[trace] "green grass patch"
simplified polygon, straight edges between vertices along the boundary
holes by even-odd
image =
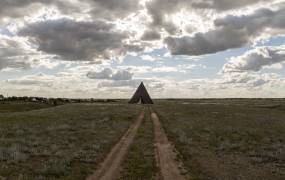
[[[247,180],[258,179],[285,179],[285,113],[284,108],[285,100],[279,99],[216,99],[210,99],[208,100],[186,100],[158,101],[155,106],[160,118],[169,138],[175,145],[180,154],[181,158],[193,179],[243,179]]]
[[[145,114],[145,118],[137,132],[136,136],[132,145],[131,146],[127,156],[125,160],[122,165],[121,175],[119,179],[126,180],[140,180],[145,179],[150,180],[154,180],[156,176],[158,169],[156,166],[155,156],[154,143],[154,129],[153,124],[150,118],[150,113],[148,109]]]
[[[139,106],[115,103],[113,104],[83,104],[70,104],[49,108],[30,111],[11,113],[0,113],[0,178],[15,179],[27,179],[31,180],[36,179],[83,179],[94,171],[100,161],[101,162],[112,147],[121,137],[128,128],[131,123],[136,119],[141,109]]]
[[[27,111],[40,109],[45,108],[52,107],[52,105],[45,103],[37,102],[33,102],[15,101],[0,101],[0,113],[17,112]]]

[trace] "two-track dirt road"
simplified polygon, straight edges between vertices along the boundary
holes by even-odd
[[[184,168],[183,167],[182,163],[177,161],[176,158],[176,151],[174,147],[169,141],[157,115],[154,111],[151,111],[151,118],[154,124],[155,137],[156,157],[160,170],[160,179],[167,180],[183,180],[186,178],[181,174],[181,170]]]
[[[119,141],[112,149],[98,169],[94,172],[94,174],[88,177],[87,180],[112,180],[117,179],[115,178],[119,176],[120,166],[126,155],[130,146],[133,141],[139,127],[144,118],[145,111],[142,111],[138,118],[137,119],[134,124],[133,123],[124,135]]]
[[[157,178],[160,180],[184,180],[185,178],[181,173],[181,169],[183,169],[182,163],[178,162],[176,159],[175,149],[173,145],[169,142],[165,132],[161,125],[160,121],[156,113],[150,108],[151,116],[154,126],[155,139],[154,139],[156,155],[156,160],[160,170],[159,174]],[[127,154],[130,146],[134,140],[138,129],[143,121],[145,113],[149,113],[146,107],[141,113],[136,121],[130,127],[124,135],[119,141],[111,150],[110,152],[102,163],[98,168],[92,175],[87,178],[87,180],[116,180],[119,176],[120,170],[120,166]]]

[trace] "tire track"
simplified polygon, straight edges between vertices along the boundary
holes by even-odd
[[[185,180],[186,178],[181,174],[180,169],[183,169],[183,165],[177,161],[176,160],[176,153],[174,146],[172,146],[170,142],[169,142],[165,132],[161,125],[160,121],[156,113],[151,109],[151,117],[154,124],[155,138],[156,156],[158,165],[160,169],[160,174],[158,179],[167,180]]]
[[[103,162],[95,172],[90,176],[85,179],[88,180],[112,180],[117,179],[115,178],[119,176],[120,166],[126,155],[130,146],[133,141],[138,129],[140,126],[144,118],[145,110],[143,110],[140,114],[135,123],[130,126],[130,127],[124,135],[120,140],[111,150]]]

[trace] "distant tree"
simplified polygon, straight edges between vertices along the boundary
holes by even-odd
[[[9,98],[13,101],[16,101],[17,99],[17,97],[15,96],[13,96]]]

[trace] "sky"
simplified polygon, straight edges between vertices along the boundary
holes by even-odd
[[[153,98],[276,98],[285,97],[285,0],[241,0],[235,1],[219,0],[88,0],[0,0],[0,94],[11,96],[33,96],[75,98],[130,98],[142,80]]]

